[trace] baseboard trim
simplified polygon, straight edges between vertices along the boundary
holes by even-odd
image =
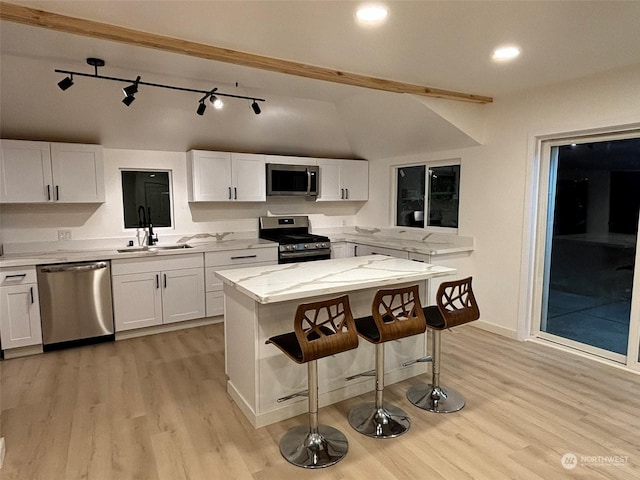
[[[3,356],[5,360],[10,359],[22,357],[37,354],[43,354],[43,347],[42,343],[37,345],[34,345],[3,350]]]
[[[513,339],[518,340],[517,335],[517,331],[501,326],[490,323],[482,320],[478,320],[470,324],[468,324],[477,328],[509,338]]]
[[[154,326],[131,330],[116,332],[115,337],[116,341],[156,334],[169,332],[218,323],[222,323],[224,320],[223,316],[217,316],[213,317],[207,317],[168,324]]]

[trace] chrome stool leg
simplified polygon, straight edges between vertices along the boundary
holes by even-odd
[[[345,436],[338,430],[330,426],[318,424],[318,382],[317,361],[313,360],[307,363],[308,367],[309,417],[309,426],[303,425],[290,429],[282,438],[279,445],[282,456],[290,463],[299,467],[313,469],[331,466],[343,459],[348,452],[348,442]]]
[[[359,405],[351,409],[348,416],[349,423],[358,432],[365,435],[376,438],[391,438],[399,436],[408,431],[410,424],[410,420],[408,416],[402,409],[390,404],[383,405],[384,375],[384,343],[378,343],[376,346],[376,391],[375,402],[370,402]]]
[[[416,385],[410,388],[407,393],[407,398],[411,403],[420,408],[429,411],[437,413],[449,413],[461,410],[465,404],[465,400],[463,396],[455,390],[439,384],[441,349],[441,330],[433,330],[432,355],[432,383],[427,385]]]

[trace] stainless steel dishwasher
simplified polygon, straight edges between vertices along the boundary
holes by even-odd
[[[44,350],[114,339],[114,328],[111,285],[110,262],[106,261],[71,263],[37,266],[37,274]]]

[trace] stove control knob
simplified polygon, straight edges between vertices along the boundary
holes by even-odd
[[[307,245],[306,243],[304,246],[304,249],[308,249],[309,247],[308,243]]]

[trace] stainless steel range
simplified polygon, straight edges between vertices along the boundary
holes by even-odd
[[[282,264],[326,259],[330,259],[330,239],[325,236],[316,235],[309,233],[309,220],[307,216],[280,216],[276,217],[259,217],[259,238],[279,242],[279,250],[278,263]]]

